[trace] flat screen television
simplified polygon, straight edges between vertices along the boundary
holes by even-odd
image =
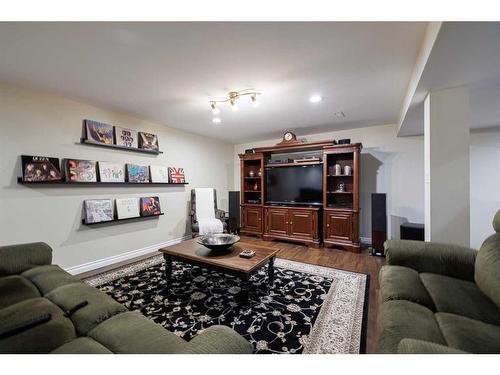
[[[321,205],[323,200],[322,189],[322,166],[318,165],[300,166],[284,167],[277,166],[266,169],[266,203],[271,204],[311,205]]]

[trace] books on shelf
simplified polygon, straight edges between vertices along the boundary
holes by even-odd
[[[126,164],[127,180],[127,182],[140,183],[149,183],[150,181],[149,174],[149,170],[148,166],[139,165],[135,164]]]
[[[151,196],[153,197],[144,197],[140,198],[141,214],[141,216],[151,216],[160,215],[161,213],[159,197],[155,196]]]
[[[138,135],[137,131],[116,126],[115,127],[115,141],[116,145],[127,147],[136,148],[138,148]]]
[[[113,209],[113,203],[111,199],[94,199],[90,200],[84,200],[85,222],[88,224],[111,221],[114,220]]]
[[[96,167],[96,162],[88,160],[68,159],[64,159],[65,172],[66,180],[73,182],[97,182]]]
[[[26,182],[61,181],[61,171],[59,158],[40,156],[35,156],[21,155],[22,173],[22,180]]]
[[[114,132],[113,125],[108,124],[92,120],[86,119],[85,118],[84,122],[86,138],[91,141],[94,142],[108,144],[114,144]]]
[[[168,168],[164,166],[150,165],[150,172],[151,182],[156,183],[169,183],[169,177]]]
[[[151,133],[145,132],[139,132],[139,148],[149,150],[153,150],[157,151],[159,148],[157,135]]]
[[[169,178],[169,182],[172,183],[185,183],[185,177],[183,168],[174,167],[170,167],[168,168]]]
[[[117,219],[123,219],[136,217],[140,217],[139,204],[139,198],[123,198],[121,199],[116,199],[116,205]]]
[[[116,163],[99,161],[98,164],[99,174],[99,178],[100,182],[111,182],[116,183],[125,182],[125,172],[124,165]]]

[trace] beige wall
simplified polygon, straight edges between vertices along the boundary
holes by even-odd
[[[112,257],[113,261],[145,251],[155,251],[155,245],[182,238],[190,232],[188,224],[188,204],[190,189],[196,187],[216,187],[221,208],[227,208],[227,189],[233,180],[233,145],[184,132],[129,116],[59,97],[0,84],[0,119],[1,123],[0,144],[0,245],[36,241],[45,241],[54,248],[54,262],[66,268],[74,267],[91,262],[87,268],[93,268],[103,264],[99,260]],[[76,158],[126,163],[153,164],[183,167],[189,184],[185,188],[177,187],[30,187],[17,184],[17,177],[21,175],[20,154]],[[158,218],[96,227],[81,226],[82,200],[96,198],[140,197],[148,195],[159,195],[165,215]],[[80,139],[81,123],[84,117],[125,127],[152,132],[159,135],[160,148],[164,153],[158,156],[115,150],[111,150],[75,144]]]
[[[387,193],[389,238],[399,238],[399,226],[401,221],[406,221],[424,223],[424,167],[423,136],[400,138],[396,137],[397,125],[383,125],[350,130],[337,131],[306,136],[307,141],[330,139],[350,138],[352,142],[360,142],[364,145],[361,156],[360,177],[361,237],[371,238],[371,192]],[[232,189],[239,190],[240,180],[238,154],[249,148],[275,145],[280,139],[270,140],[236,145],[234,155],[234,180]]]

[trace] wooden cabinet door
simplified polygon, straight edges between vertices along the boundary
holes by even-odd
[[[280,236],[284,236],[288,235],[288,210],[281,208],[266,208],[266,213],[265,230],[266,234],[276,235]]]
[[[353,228],[352,213],[348,212],[338,211],[325,211],[325,239],[330,240],[351,241]]]
[[[244,206],[242,209],[242,216],[243,222],[242,229],[250,232],[261,233],[262,231],[262,207],[254,207]]]
[[[313,239],[317,238],[317,212],[315,211],[288,209],[289,223],[289,235],[293,237],[308,238]]]

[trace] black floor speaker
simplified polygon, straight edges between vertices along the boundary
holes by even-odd
[[[372,193],[371,206],[372,238],[372,243],[371,254],[374,255],[384,256],[384,243],[387,239],[387,218],[386,197],[386,193]]]
[[[229,191],[229,216],[228,231],[231,233],[239,233],[240,225],[240,191]]]

